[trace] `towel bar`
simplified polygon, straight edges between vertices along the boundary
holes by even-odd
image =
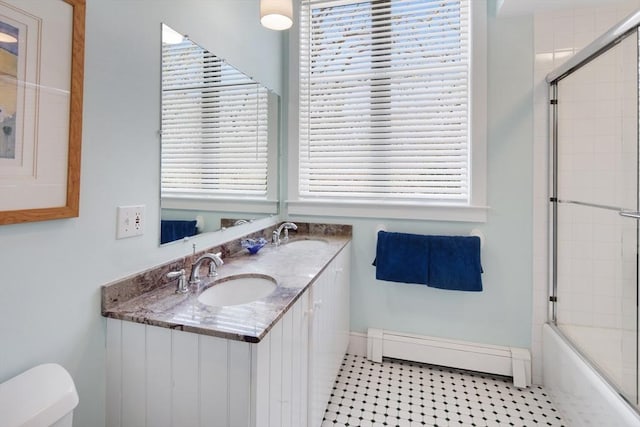
[[[479,237],[480,239],[481,248],[485,247],[484,246],[485,240],[485,236],[483,232],[478,229],[474,229],[470,231],[469,235]],[[386,232],[387,231],[387,227],[383,224],[378,224],[375,229],[375,233],[376,239],[379,232],[382,231]]]

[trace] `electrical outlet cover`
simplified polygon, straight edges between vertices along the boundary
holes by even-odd
[[[136,205],[134,206],[121,206],[117,208],[117,227],[116,238],[120,239],[137,236],[144,234],[145,212],[145,205]]]

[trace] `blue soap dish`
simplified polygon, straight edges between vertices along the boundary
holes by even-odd
[[[247,249],[250,254],[256,254],[260,249],[266,245],[267,241],[266,239],[262,238],[258,239],[245,239],[241,241],[241,246],[246,249]]]

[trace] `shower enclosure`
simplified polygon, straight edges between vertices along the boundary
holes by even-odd
[[[552,253],[550,305],[550,317],[557,330],[628,403],[638,411],[638,228],[640,215],[638,158],[639,46],[638,26],[640,22],[640,12],[631,16],[577,54],[568,62],[549,75],[552,153],[550,210]]]

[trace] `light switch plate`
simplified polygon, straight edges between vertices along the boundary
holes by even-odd
[[[137,236],[144,234],[145,212],[145,205],[137,205],[135,206],[119,206],[117,209],[117,227],[116,238],[120,239]]]

